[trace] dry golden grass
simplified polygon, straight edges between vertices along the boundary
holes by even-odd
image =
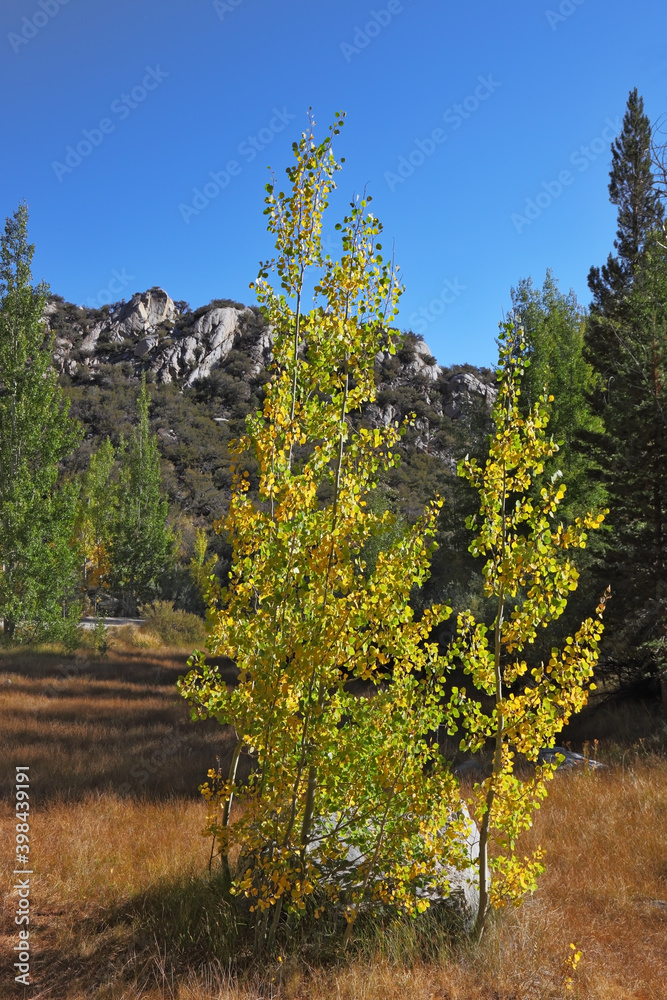
[[[207,880],[210,842],[199,836],[206,812],[196,790],[216,755],[228,753],[226,734],[215,724],[192,723],[172,684],[184,667],[183,653],[126,649],[101,660],[69,661],[54,654],[0,654],[0,748],[6,777],[0,815],[4,856],[9,859],[13,807],[11,783],[15,764],[31,765],[32,933],[37,944],[31,970],[38,983],[31,996],[77,1000],[157,1000],[163,996],[183,1000],[257,1000],[261,997],[319,1000],[536,1000],[575,997],[581,1000],[663,1000],[667,995],[667,757],[642,750],[651,736],[647,729],[639,748],[602,748],[601,755],[617,762],[606,772],[558,776],[524,844],[526,851],[539,842],[548,849],[547,868],[536,894],[519,909],[497,915],[480,949],[452,940],[433,920],[425,929],[401,921],[379,933],[366,932],[353,954],[322,962],[305,953],[256,970],[229,965],[223,944],[229,925],[215,885]],[[13,983],[12,948],[15,942],[13,879],[8,873],[0,939],[0,996],[24,995]],[[567,990],[565,961],[573,941],[584,953],[571,990]]]
[[[187,653],[175,650],[143,650],[118,642],[104,659],[84,650],[69,658],[56,653],[0,652],[0,761],[5,768],[27,763],[32,769],[33,793],[39,802],[75,800],[92,791],[124,792],[139,795],[187,795],[196,799],[198,785],[218,753],[223,759],[228,750],[228,736],[215,722],[193,724],[187,706],[174,687],[177,677],[187,671]]]

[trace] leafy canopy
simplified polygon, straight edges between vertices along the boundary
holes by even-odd
[[[274,364],[262,411],[247,418],[247,432],[234,446],[238,458],[229,513],[222,525],[234,547],[229,586],[211,595],[209,651],[231,657],[238,668],[238,682],[231,690],[199,653],[180,688],[199,716],[212,716],[235,730],[237,745],[227,774],[212,773],[204,792],[211,806],[208,830],[215,833],[225,861],[234,845],[243,852],[232,889],[249,897],[256,920],[256,946],[272,945],[283,907],[295,915],[336,901],[343,905],[351,928],[361,904],[374,900],[415,912],[429,905],[416,889],[432,882],[447,884],[438,862],[444,856],[456,863],[461,831],[456,783],[427,734],[440,723],[446,661],[428,639],[434,625],[450,613],[444,605],[431,608],[417,622],[409,602],[411,591],[425,582],[439,501],[432,502],[414,526],[392,535],[393,514],[370,502],[382,472],[398,464],[397,446],[403,427],[351,429],[349,414],[375,397],[374,361],[380,350],[394,354],[401,335],[390,327],[400,292],[395,267],[381,255],[381,225],[368,208],[370,199],[356,198],[339,226],[343,250],[339,262],[321,253],[322,219],[338,168],[330,144],[343,122],[338,116],[325,141],[317,144],[311,127],[295,145],[287,194],[272,183],[267,186],[268,227],[276,242],[276,257],[261,266],[255,287],[274,332]],[[250,499],[245,461],[251,455],[257,462],[259,503]],[[363,554],[378,535],[391,539],[369,567]],[[250,778],[241,783],[236,772],[241,756],[251,760]],[[313,309],[302,310],[308,281],[316,294]],[[267,280],[275,270],[282,290],[276,293]],[[359,864],[350,867],[347,851],[357,852]],[[320,500],[321,485],[328,484],[328,503]],[[230,823],[232,799],[240,808]]]
[[[76,581],[76,555],[72,540],[76,513],[77,483],[62,480],[58,464],[76,448],[81,436],[80,424],[69,417],[68,405],[51,362],[52,337],[47,334],[44,324],[44,309],[48,288],[44,283],[33,288],[30,269],[35,246],[28,244],[28,210],[22,203],[12,217],[7,219],[0,247],[0,568],[0,611],[6,633],[14,635],[19,624],[27,635],[56,634],[72,625],[79,612],[74,596]]]
[[[552,776],[554,764],[539,765],[529,780],[515,773],[515,754],[523,754],[528,762],[536,762],[541,748],[553,746],[555,735],[586,702],[602,632],[602,601],[595,616],[585,620],[573,636],[568,636],[561,651],[554,647],[548,660],[530,668],[523,651],[537,639],[538,631],[563,615],[569,594],[576,589],[579,575],[572,554],[586,545],[587,531],[600,527],[605,513],[591,513],[577,518],[569,526],[556,519],[567,489],[557,472],[544,483],[545,464],[559,448],[547,435],[551,397],[543,396],[523,416],[520,405],[520,385],[527,348],[522,331],[509,322],[503,328],[500,339],[499,391],[493,414],[495,429],[486,463],[466,459],[459,463],[459,471],[480,493],[480,513],[468,520],[477,535],[469,548],[473,555],[484,557],[485,594],[496,602],[496,615],[489,628],[469,613],[459,614],[457,634],[451,650],[471,677],[474,691],[454,688],[447,707],[450,732],[462,731],[461,749],[479,753],[490,739],[494,745],[493,774],[475,787],[468,801],[480,825],[479,900],[477,934],[483,934],[488,906],[519,901],[526,891],[534,889],[542,855],[539,849],[530,859],[517,857],[517,836],[531,825],[531,814],[546,794],[546,781]],[[496,846],[489,862],[489,846]],[[489,868],[495,873],[490,887]]]

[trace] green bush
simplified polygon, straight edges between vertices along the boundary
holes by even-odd
[[[157,635],[165,645],[171,646],[188,647],[200,646],[204,644],[206,637],[205,623],[199,616],[182,610],[175,610],[172,601],[156,601],[149,605],[141,605],[140,610],[141,617],[145,620],[139,631]]]
[[[109,631],[103,618],[99,616],[96,620],[92,633],[93,648],[100,657],[104,657],[110,648],[110,642]]]

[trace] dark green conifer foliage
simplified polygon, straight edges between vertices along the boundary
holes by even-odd
[[[625,346],[620,355],[604,415],[604,474],[607,481],[613,536],[604,567],[611,579],[617,599],[612,618],[618,637],[613,657],[617,671],[630,677],[659,671],[655,640],[664,633],[667,622],[667,251],[662,244],[662,235],[656,232],[646,242],[643,272],[627,299],[622,328]]]
[[[618,256],[610,254],[606,265],[591,268],[588,280],[594,301],[593,310],[608,316],[615,306],[619,306],[632,287],[636,274],[641,268],[647,234],[663,223],[663,207],[655,186],[651,160],[651,124],[643,109],[643,100],[634,88],[629,95],[621,133],[612,144],[612,163],[610,172],[609,193],[611,203],[618,206],[617,235],[614,244]]]
[[[605,266],[591,269],[588,283],[594,297],[586,333],[586,354],[596,370],[597,383],[591,395],[592,407],[602,420],[603,433],[589,435],[589,455],[608,491],[610,541],[599,569],[604,580],[611,582],[614,599],[610,607],[606,644],[602,659],[617,675],[632,681],[659,670],[653,644],[665,625],[665,526],[667,522],[667,432],[666,428],[667,328],[667,254],[663,245],[663,208],[652,175],[650,123],[636,90],[630,92],[622,132],[613,145],[609,189],[611,201],[618,206],[617,256],[610,255]]]
[[[617,254],[609,254],[606,265],[590,268],[588,282],[593,298],[586,338],[587,357],[598,372],[598,388],[592,400],[599,413],[606,405],[610,381],[614,378],[620,357],[625,349],[623,333],[608,321],[621,321],[629,293],[642,270],[646,240],[649,233],[663,223],[663,207],[654,183],[651,159],[651,128],[649,118],[644,112],[642,99],[635,88],[630,92],[621,132],[611,145],[612,161],[609,186],[610,202],[618,206],[617,233],[614,243]]]

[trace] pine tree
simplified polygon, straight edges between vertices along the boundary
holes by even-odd
[[[124,613],[134,614],[139,603],[149,601],[158,595],[160,577],[169,567],[174,557],[175,537],[167,524],[168,500],[163,496],[159,454],[155,435],[151,434],[149,424],[149,399],[144,377],[137,405],[137,423],[128,442],[122,439],[117,454],[119,466],[116,515],[111,529],[110,546],[110,589],[121,595],[121,605]]]
[[[617,234],[614,243],[617,255],[609,254],[606,265],[591,268],[587,279],[593,298],[586,339],[588,360],[593,364],[599,375],[597,392],[594,397],[598,412],[605,408],[610,379],[614,378],[617,365],[624,348],[623,334],[611,327],[609,320],[622,321],[624,305],[637,277],[642,271],[647,235],[662,224],[663,207],[655,187],[651,159],[651,128],[649,120],[643,109],[643,100],[634,88],[630,93],[621,133],[612,144],[612,164],[610,172],[609,194],[612,204],[618,205]]]
[[[625,349],[620,353],[607,407],[604,411],[604,472],[609,498],[613,536],[602,569],[612,580],[615,598],[610,619],[614,630],[615,645],[609,662],[615,673],[630,680],[661,671],[656,643],[667,625],[667,254],[658,231],[647,239],[642,277],[630,292],[620,327]]]
[[[22,635],[57,635],[79,618],[79,609],[75,602],[77,553],[73,541],[78,484],[61,480],[58,464],[75,449],[81,437],[80,425],[69,417],[68,405],[51,363],[52,338],[46,334],[43,317],[48,287],[43,283],[34,288],[31,283],[31,263],[35,247],[27,243],[28,210],[23,203],[7,221],[1,243],[0,284],[0,611],[6,635],[15,636],[18,625]]]
[[[589,453],[608,492],[610,541],[600,567],[601,575],[612,583],[614,598],[610,610],[607,646],[602,660],[616,675],[633,680],[658,670],[650,645],[664,624],[665,523],[667,518],[665,402],[667,335],[664,304],[667,298],[664,239],[662,231],[663,211],[652,173],[650,124],[636,90],[631,91],[621,134],[613,145],[609,189],[611,201],[618,206],[617,256],[610,255],[603,269],[591,268],[588,282],[594,297],[586,334],[586,354],[596,370],[597,383],[591,395],[592,408],[602,419],[603,433],[589,435]]]

